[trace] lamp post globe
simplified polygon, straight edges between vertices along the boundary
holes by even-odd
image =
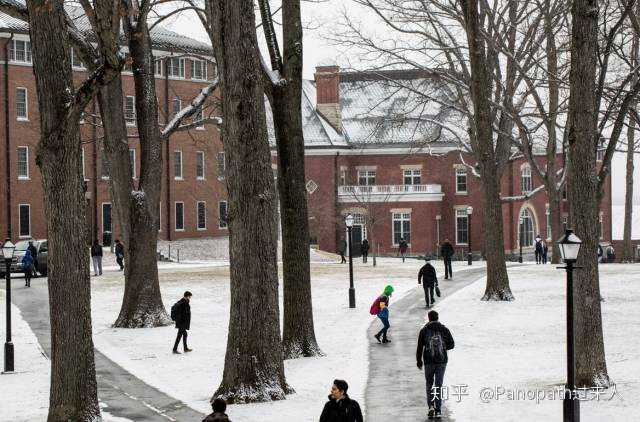
[[[2,247],[2,253],[5,263],[6,298],[6,339],[4,347],[4,372],[14,372],[14,348],[11,336],[11,263],[15,249],[15,245],[7,238]]]
[[[348,236],[348,243],[349,265],[349,279],[350,283],[349,292],[349,308],[356,308],[355,297],[355,291],[353,277],[353,267],[352,244],[352,229],[354,222],[354,217],[350,214],[348,214],[345,219],[345,224],[347,228]]]
[[[472,206],[468,206],[466,210],[468,219],[468,242],[467,240],[468,246],[468,265],[471,266],[473,261],[472,253],[471,240],[472,227],[471,222],[471,217],[473,212],[473,208]]]

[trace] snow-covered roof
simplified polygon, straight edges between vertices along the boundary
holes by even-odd
[[[151,36],[153,48],[158,50],[197,53],[208,55],[212,55],[212,51],[211,46],[207,44],[169,30],[158,25],[151,30]],[[65,3],[65,8],[70,16],[74,21],[79,30],[87,34],[92,33],[90,24],[84,13],[83,9],[79,7]],[[0,12],[0,31],[11,31],[28,33],[29,28],[27,23],[21,20]],[[16,3],[16,4],[24,6],[24,2],[20,0],[8,0]]]

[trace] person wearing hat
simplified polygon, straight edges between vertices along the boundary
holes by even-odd
[[[418,279],[418,284],[422,284],[424,291],[426,306],[428,308],[435,303],[435,299],[434,290],[438,283],[436,271],[434,267],[431,264],[428,257],[425,257],[426,264],[419,270]]]
[[[347,393],[348,385],[346,381],[337,379],[334,380],[328,400],[324,407],[320,417],[320,422],[364,422],[362,413],[358,402],[350,398]]]
[[[383,325],[382,329],[374,336],[379,343],[391,343],[387,336],[388,329],[390,328],[389,317],[389,299],[395,289],[391,285],[387,285],[384,290],[382,295],[381,295],[375,300],[379,305],[378,309],[377,316],[381,321]]]

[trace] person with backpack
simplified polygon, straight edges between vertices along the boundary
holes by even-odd
[[[96,239],[91,246],[91,255],[94,272],[94,275],[97,276],[102,275],[102,263],[103,251],[102,247]]]
[[[450,332],[444,325],[439,322],[439,315],[434,309],[428,313],[428,322],[420,331],[418,337],[418,344],[416,352],[417,368],[422,371],[423,365],[425,372],[427,401],[429,409],[427,415],[429,419],[437,418],[441,418],[442,394],[442,388],[445,370],[448,362],[448,358],[447,351],[454,348],[454,341]]]
[[[227,405],[224,399],[216,398],[212,403],[212,408],[213,412],[205,417],[202,422],[232,422],[225,413]]]
[[[345,254],[346,254],[347,246],[346,240],[342,238],[338,243],[338,253],[339,253],[341,257],[341,262],[339,263],[346,263]]]
[[[27,249],[22,259],[21,264],[24,272],[25,282],[25,287],[30,287],[31,280],[32,276],[35,271],[34,266],[34,259],[31,253],[31,250]]]
[[[445,279],[453,278],[452,269],[452,257],[454,254],[454,249],[452,245],[448,239],[445,239],[440,249],[440,253],[442,257],[444,262],[445,272]]]
[[[379,343],[387,343],[392,342],[388,339],[387,332],[390,327],[389,318],[389,312],[388,308],[389,304],[389,299],[394,290],[391,285],[387,285],[384,290],[382,295],[378,296],[375,300],[370,309],[370,314],[375,315],[380,319],[383,325],[382,329],[374,336]]]
[[[420,269],[418,276],[418,284],[422,284],[424,291],[426,306],[428,308],[435,303],[434,289],[437,288],[438,284],[437,276],[435,268],[430,264],[429,258],[425,257],[426,264]]]
[[[116,261],[119,266],[121,271],[124,269],[124,247],[122,243],[121,243],[119,239],[115,239],[115,247]]]
[[[408,249],[408,245],[405,239],[403,238],[401,238],[399,244],[399,255],[401,256],[403,264],[405,261],[405,255]]]
[[[334,380],[328,400],[324,407],[320,417],[320,422],[364,422],[362,413],[358,402],[350,398],[347,393],[348,385],[345,380]]]
[[[370,247],[369,243],[367,239],[364,239],[361,244],[361,254],[363,259],[363,263],[367,263],[368,254]]]
[[[190,307],[190,300],[193,294],[189,291],[186,291],[181,299],[172,306],[171,311],[171,318],[175,323],[175,327],[179,330],[174,344],[173,351],[174,354],[180,354],[177,349],[181,339],[182,339],[184,352],[190,352],[193,350],[188,348],[187,343],[188,330],[190,329],[190,322],[191,318]]]

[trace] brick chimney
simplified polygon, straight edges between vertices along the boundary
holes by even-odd
[[[342,124],[340,102],[339,92],[340,72],[340,67],[336,65],[327,65],[325,66],[317,66],[314,76],[317,94],[316,105],[317,110],[329,123],[338,133],[342,133]]]

